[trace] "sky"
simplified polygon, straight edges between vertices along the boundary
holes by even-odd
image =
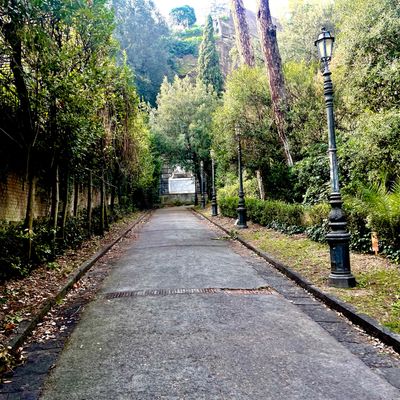
[[[175,7],[179,7],[185,5],[191,6],[195,9],[197,18],[199,23],[204,23],[205,18],[209,11],[212,1],[210,0],[153,0],[163,15],[168,16],[170,10]],[[286,8],[289,0],[270,0],[270,4],[271,14],[275,16],[282,15]],[[256,0],[244,0],[245,7],[249,9],[254,11],[256,7]]]

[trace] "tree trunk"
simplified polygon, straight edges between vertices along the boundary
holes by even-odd
[[[88,183],[88,187],[87,206],[87,216],[88,236],[92,236],[92,184],[93,186],[92,177],[92,171],[89,171]]]
[[[100,197],[100,231],[101,235],[104,235],[105,227],[105,191],[104,178],[104,174],[102,174],[101,184]]]
[[[247,66],[254,67],[255,65],[255,59],[253,50],[251,42],[251,38],[246,18],[246,10],[243,4],[243,0],[231,0],[231,7],[234,23],[236,35],[236,41],[242,64],[249,65]]]
[[[127,179],[123,178],[122,179],[121,178],[117,187],[117,192],[118,204],[120,208],[125,208],[125,206],[123,203],[123,193],[126,193],[126,180]]]
[[[17,0],[10,0],[3,8],[4,13],[9,15],[10,19],[4,18],[0,18],[0,27],[4,40],[11,50],[10,57],[10,69],[14,78],[14,83],[18,100],[18,106],[16,122],[17,122],[16,131],[20,133],[20,137],[21,141],[19,142],[26,152],[26,168],[28,187],[28,194],[25,223],[25,227],[31,236],[33,227],[33,213],[34,203],[35,181],[33,174],[33,148],[35,140],[35,131],[32,120],[32,116],[31,103],[27,85],[25,79],[25,74],[22,63],[22,43],[20,30],[24,24],[22,20],[15,11],[21,6]],[[29,259],[31,258],[32,244],[32,238],[30,238],[28,252]]]
[[[64,241],[65,237],[65,231],[69,205],[69,187],[70,189],[69,182],[69,171],[67,171],[65,179],[65,190],[63,194],[63,198],[62,200],[63,204],[62,217],[61,233],[61,237]]]
[[[110,197],[111,195],[110,202],[110,209],[112,213],[113,213],[115,209],[115,205],[116,191],[114,184],[111,188],[111,192]]]
[[[117,180],[118,180],[116,173],[115,173],[111,188],[111,192],[110,197],[111,195],[110,202],[110,209],[112,213],[114,212],[115,208],[116,189],[116,188],[118,184]]]
[[[107,189],[107,185],[104,179],[104,173],[103,171],[102,178],[102,182],[104,194],[104,226],[106,231],[110,230],[109,229],[108,216],[108,200]]]
[[[283,146],[287,164],[292,167],[293,162],[288,141],[286,134],[286,129],[285,116],[288,108],[287,97],[282,67],[282,63],[279,51],[276,34],[276,26],[273,25],[268,0],[257,0],[257,18],[261,44],[266,66],[268,71],[269,83],[273,108],[274,117],[278,132],[279,138]]]
[[[258,186],[260,198],[261,200],[265,200],[265,192],[262,175],[260,170],[257,170],[256,173],[256,175]]]
[[[75,218],[76,218],[78,214],[79,194],[79,183],[75,177],[74,180],[74,197],[73,214]]]
[[[27,253],[28,261],[30,261],[32,256],[32,242],[33,232],[34,210],[35,188],[36,182],[32,172],[28,171],[28,192],[27,205],[25,221],[25,229],[27,229],[28,234]]]
[[[51,218],[51,224],[53,232],[53,244],[52,242],[53,250],[53,254],[55,255],[56,244],[57,232],[58,222],[59,200],[59,167],[57,163],[54,168],[54,172],[52,190],[52,195]]]

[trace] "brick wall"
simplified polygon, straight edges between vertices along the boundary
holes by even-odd
[[[15,174],[9,174],[5,182],[0,182],[0,220],[13,221],[22,221],[25,217],[27,202],[28,188],[24,179]],[[34,208],[34,213],[35,217],[42,217],[48,215],[50,205],[49,202],[49,191],[36,185]]]
[[[0,182],[0,221],[22,221],[25,217],[27,204],[28,188],[24,179],[16,174],[10,173],[4,182]],[[49,216],[51,204],[51,190],[40,186],[36,184],[36,189],[34,207],[34,218]],[[82,210],[86,208],[88,191],[87,187],[79,186],[78,208]],[[100,205],[100,190],[94,187],[92,197],[92,203],[93,207]],[[73,213],[73,204],[74,194],[72,189],[70,195],[70,212]],[[108,204],[111,201],[108,195]]]

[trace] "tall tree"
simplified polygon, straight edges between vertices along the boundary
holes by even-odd
[[[212,92],[199,80],[194,85],[189,78],[180,79],[177,76],[171,84],[166,79],[163,83],[157,101],[158,108],[153,112],[151,120],[151,127],[157,141],[159,153],[173,165],[179,165],[191,171],[200,179],[199,162],[208,160],[209,156],[211,141],[210,135],[211,131],[212,115],[217,105],[216,93]]]
[[[157,94],[164,77],[165,76],[173,76],[170,64],[170,57],[168,51],[168,44],[166,38],[169,33],[168,26],[152,0],[113,0],[113,4],[115,12],[117,25],[116,30],[116,35],[121,45],[122,49],[126,52],[128,65],[134,70],[139,95],[152,104],[155,104]]]
[[[277,41],[276,30],[276,26],[273,24],[269,6],[269,0],[257,0],[257,19],[262,49],[268,73],[275,122],[277,126],[278,135],[283,146],[287,163],[291,167],[293,164],[290,148],[286,133],[286,115],[288,108],[287,96],[282,68],[282,63]]]
[[[282,31],[278,32],[279,43],[285,44],[279,48],[282,58],[284,64],[287,61],[295,61],[299,62],[304,61],[308,63],[314,62],[318,60],[318,52],[315,51],[314,41],[318,36],[323,26],[331,32],[335,30],[333,24],[332,15],[336,15],[333,12],[333,4],[329,3],[325,5],[321,3],[297,2],[293,5],[290,12],[290,18],[282,20]]]
[[[284,155],[276,133],[273,117],[271,99],[266,75],[260,67],[241,66],[229,75],[226,82],[226,89],[222,97],[222,101],[213,116],[213,144],[219,165],[219,169],[223,176],[227,176],[228,172],[232,169],[232,164],[236,165],[237,149],[237,140],[235,136],[235,128],[239,125],[243,149],[243,162],[248,172],[262,175],[266,179],[258,180],[261,198],[265,193],[264,188],[270,198],[281,194],[276,183],[278,177],[282,177],[282,172],[286,170]]]
[[[223,88],[223,78],[219,62],[219,58],[215,43],[213,21],[210,15],[208,17],[207,24],[204,30],[202,42],[200,46],[198,64],[198,78],[206,85],[211,85],[217,93],[221,93]]]
[[[236,37],[236,41],[238,49],[241,59],[242,63],[252,67],[256,64],[255,63],[254,52],[252,47],[248,24],[246,18],[246,10],[243,4],[243,0],[231,0],[231,8],[235,27]]]
[[[181,26],[185,28],[188,28],[194,25],[196,21],[196,17],[194,8],[190,6],[187,5],[179,7],[173,8],[169,14],[173,21],[175,25]]]

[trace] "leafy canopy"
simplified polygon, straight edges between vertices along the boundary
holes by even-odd
[[[185,6],[177,7],[172,9],[170,13],[170,16],[174,24],[185,28],[189,28],[193,26],[194,25],[196,21],[196,17],[194,8],[190,6],[186,5]]]
[[[180,79],[176,76],[172,84],[165,79],[161,87],[160,93],[157,99],[157,109],[153,111],[151,119],[151,127],[157,143],[160,154],[172,165],[179,165],[193,172],[198,172],[198,161],[203,160],[208,160],[211,142],[211,116],[217,105],[216,94],[201,82],[192,83],[189,78]]]

